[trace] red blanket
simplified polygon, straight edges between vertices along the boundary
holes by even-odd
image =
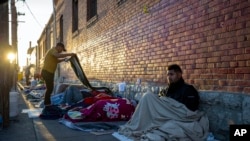
[[[86,101],[94,103],[85,108],[79,109],[73,109],[69,111],[65,114],[64,118],[69,120],[73,122],[86,122],[105,121],[126,121],[130,119],[135,109],[135,107],[131,104],[129,100],[120,98],[114,98],[110,96],[108,96],[104,94],[100,94],[94,97],[95,98],[86,99]],[[76,114],[73,113],[76,112]]]

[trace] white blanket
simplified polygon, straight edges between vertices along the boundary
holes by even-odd
[[[133,140],[138,141],[136,140],[145,141],[163,141],[168,140],[189,141],[199,141],[204,140],[207,136],[209,129],[209,123],[208,119],[204,113],[200,111],[194,111],[196,112],[191,111],[183,104],[178,102],[171,98],[165,97],[159,97],[157,95],[150,93],[146,93],[142,98],[139,103],[137,107],[135,112],[130,120],[118,130],[119,133]]]

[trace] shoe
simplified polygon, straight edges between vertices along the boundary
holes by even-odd
[[[52,120],[58,119],[62,117],[63,116],[63,112],[60,108],[55,105],[51,105],[49,106],[45,106],[40,115],[39,114],[39,118],[43,119]]]

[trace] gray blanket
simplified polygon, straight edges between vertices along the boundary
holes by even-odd
[[[168,140],[189,141],[199,141],[204,140],[207,136],[209,129],[209,124],[208,119],[204,113],[200,111],[193,112],[186,108],[186,106],[178,102],[173,99],[166,97],[158,97],[157,95],[147,92],[142,98],[135,112],[130,120],[124,125],[119,128],[118,132],[123,135],[127,136],[129,138],[134,140],[147,141],[163,141]]]

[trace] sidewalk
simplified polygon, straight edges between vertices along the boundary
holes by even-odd
[[[59,123],[58,120],[42,120],[38,118],[29,118],[27,113],[21,113],[23,109],[32,109],[33,105],[27,101],[21,91],[19,91],[20,93],[18,107],[19,105],[19,111],[20,111],[17,117],[11,118],[10,124],[9,127],[4,129],[0,130],[0,141],[18,141],[16,140],[23,141],[120,141],[114,137],[110,134],[100,135],[95,135],[91,133],[71,129],[62,124]]]

